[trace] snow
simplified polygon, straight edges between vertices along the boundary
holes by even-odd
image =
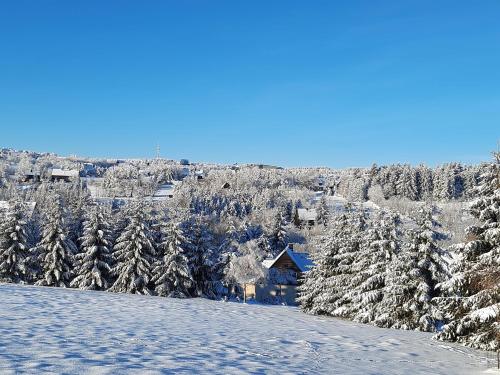
[[[159,186],[155,193],[154,192],[153,200],[165,200],[170,197],[173,197],[174,193],[175,185],[173,184],[164,184]]]
[[[77,170],[65,170],[54,168],[52,171],[51,175],[55,177],[55,176],[60,177],[78,177],[79,173],[79,171]]]
[[[297,208],[299,219],[299,220],[304,221],[315,221],[317,217],[317,213],[316,209],[311,209],[299,208],[298,210]]]
[[[500,303],[493,305],[473,311],[470,315],[472,319],[474,319],[478,320],[483,323],[489,321],[490,321],[494,318],[500,315],[499,313],[500,309]]]
[[[0,374],[24,373],[119,374],[134,373],[149,374],[172,373],[189,374],[193,373],[206,374],[218,373],[231,374],[404,374],[464,374],[485,373],[494,366],[493,355],[451,344],[433,341],[428,333],[383,329],[331,318],[309,316],[292,307],[252,305],[197,299],[184,300],[69,289],[11,285],[0,285]]]

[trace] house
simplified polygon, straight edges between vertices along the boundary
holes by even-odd
[[[20,182],[40,182],[41,178],[41,175],[39,171],[31,170],[30,171],[24,174]]]
[[[316,209],[298,208],[297,211],[299,220],[302,225],[306,224],[308,226],[314,226],[318,217]]]
[[[284,303],[288,305],[295,305],[297,296],[297,286],[304,272],[308,271],[314,265],[307,252],[294,251],[294,244],[290,244],[277,256],[273,259],[263,260],[263,266],[269,271],[265,283],[255,284],[245,284],[245,293],[248,298],[264,303]]]
[[[313,189],[315,191],[324,191],[326,186],[326,180],[324,176],[319,176],[314,180]]]
[[[74,169],[72,170],[65,170],[54,168],[51,172],[50,176],[52,182],[61,181],[66,182],[70,182],[75,179],[79,178],[79,171]]]
[[[169,198],[174,198],[175,184],[168,183],[170,184],[164,184],[160,185],[154,194],[152,198],[152,200],[156,201],[160,201],[165,200]]]
[[[203,170],[196,170],[194,174],[196,179],[199,180],[203,180],[205,178],[205,174]]]

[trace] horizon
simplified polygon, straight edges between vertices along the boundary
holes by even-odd
[[[17,149],[45,150],[61,155],[122,155],[122,159],[154,156],[159,143],[164,157],[219,164],[250,163],[297,167],[325,166],[331,168],[368,167],[372,164],[425,164],[431,166],[452,162],[475,164],[489,161],[500,137],[500,49],[499,2],[484,1],[479,8],[465,1],[377,2],[361,1],[349,3],[321,1],[311,4],[283,1],[242,4],[226,1],[215,3],[194,0],[180,3],[115,1],[101,3],[93,1],[70,3],[58,0],[43,4],[32,0],[6,4],[0,18],[0,40],[4,48],[0,52],[0,126],[4,145]]]
[[[286,166],[260,162],[242,162],[226,163],[207,160],[193,160],[188,157],[172,158],[165,155],[156,156],[156,155],[140,157],[105,156],[91,156],[74,154],[68,155],[64,155],[49,151],[15,149],[10,147],[0,146],[0,149],[8,149],[14,152],[21,153],[25,152],[39,154],[52,154],[59,158],[91,160],[114,160],[137,161],[149,161],[158,159],[162,160],[178,162],[183,159],[188,160],[191,165],[200,164],[207,164],[227,166],[240,165],[266,165],[276,167],[281,167],[285,169],[320,169],[322,168],[335,170],[350,169],[366,169],[370,168],[374,165],[381,167],[400,164],[401,165],[408,165],[415,167],[421,165],[433,168],[448,164],[458,163],[465,166],[473,166],[492,162],[492,153],[497,151],[491,151],[489,159],[483,160],[476,163],[465,163],[461,161],[454,160],[441,162],[436,164],[430,164],[422,162],[418,163],[405,163],[399,162],[384,164],[380,164],[374,162],[368,165],[361,165],[337,167],[333,166],[321,165]]]

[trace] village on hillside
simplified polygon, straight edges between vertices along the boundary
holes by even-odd
[[[184,298],[199,297],[220,300],[298,306],[306,313],[339,317],[383,327],[434,332],[439,339],[459,342],[480,349],[493,350],[498,348],[498,297],[486,271],[498,248],[497,238],[489,233],[498,223],[482,213],[498,209],[498,162],[470,166],[452,163],[432,168],[423,166],[395,165],[339,170],[324,168],[287,169],[262,165],[220,165],[168,160],[163,158],[110,160],[88,159],[3,149],[0,158],[0,211],[2,215],[0,250],[0,279],[5,282]],[[468,288],[468,297],[457,300],[461,288]],[[476,283],[466,286],[463,279]]]

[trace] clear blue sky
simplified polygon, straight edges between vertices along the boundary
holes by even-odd
[[[86,156],[153,157],[158,143],[164,157],[218,162],[261,162],[286,166],[362,166],[398,162],[437,164],[450,161],[475,162],[488,159],[500,136],[500,0],[293,1],[181,0],[175,1],[17,0],[0,3],[0,146]]]

